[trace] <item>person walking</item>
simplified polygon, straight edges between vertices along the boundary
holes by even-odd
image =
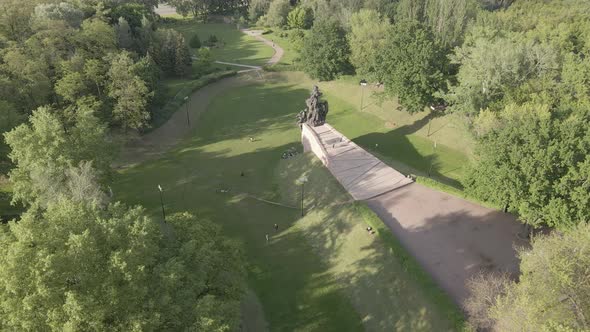
[[[267,234],[265,235],[266,239],[266,243],[268,244],[269,240],[269,235]]]
[[[275,231],[278,231],[278,224],[275,223],[274,226]]]

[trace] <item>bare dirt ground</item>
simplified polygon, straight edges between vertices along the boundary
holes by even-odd
[[[515,247],[527,246],[527,242],[517,236],[522,226],[512,215],[480,206],[448,194],[436,191],[416,183],[414,183],[366,201],[369,205],[389,227],[406,248],[434,278],[437,282],[460,306],[469,295],[466,286],[467,279],[480,272],[504,271],[516,276],[519,269],[519,261],[516,255]]]

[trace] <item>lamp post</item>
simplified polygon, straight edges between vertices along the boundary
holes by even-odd
[[[302,175],[296,182],[301,185],[301,216],[304,216],[304,186],[305,184],[308,180],[307,176]]]
[[[363,109],[363,105],[364,93],[364,88],[367,84],[367,81],[364,79],[363,78],[360,82],[361,90],[361,94],[360,111],[364,110]]]
[[[190,101],[188,96],[187,96],[184,98],[186,111],[187,120],[187,124],[190,128],[190,124],[189,109],[189,103]]]
[[[166,223],[166,219],[164,206],[163,199],[163,190],[161,186],[162,185],[158,185],[158,189],[160,194],[161,206],[163,217],[164,223]]]
[[[437,144],[435,139],[434,143],[433,154],[430,163],[430,165],[428,173],[428,177],[431,177],[431,173],[433,165],[434,158],[436,154],[436,150]]]

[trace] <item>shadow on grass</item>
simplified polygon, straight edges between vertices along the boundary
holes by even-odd
[[[344,190],[318,161],[305,163],[313,156],[309,155],[304,157],[297,157],[291,161],[286,161],[278,175],[286,182],[285,186],[291,185],[300,174],[305,173],[309,178],[305,196],[305,204],[307,215],[296,228],[305,234],[306,239],[334,274],[360,315],[365,329],[373,331],[448,331],[460,329],[463,323],[462,315],[455,305],[422,268],[413,262],[408,253],[396,242],[380,241],[364,229],[369,225],[396,241],[392,234],[369,209],[365,208],[375,219],[368,221],[363,210],[358,209],[360,203],[352,203]],[[290,194],[283,197],[286,202],[292,204],[300,198],[298,188],[292,188]],[[288,191],[287,187],[280,192]]]
[[[163,158],[125,171],[118,179],[116,191],[117,199],[145,205],[154,216],[160,216],[158,183],[164,187],[164,202],[167,213],[188,210],[222,225],[226,234],[240,241],[246,250],[249,264],[249,282],[262,302],[271,330],[348,331],[361,330],[359,318],[345,296],[340,293],[341,285],[327,272],[327,266],[321,262],[307,243],[304,233],[289,230],[299,219],[298,211],[264,203],[246,197],[242,192],[252,192],[261,196],[270,195],[274,192],[272,174],[277,164],[282,161],[281,156],[285,150],[297,144],[297,135],[286,144],[257,148],[245,153],[235,153],[240,147],[230,143],[211,150],[211,146],[235,138],[247,137],[252,129],[248,123],[242,132],[223,133],[213,138],[196,137]],[[257,120],[272,127],[273,122],[261,115]],[[279,233],[272,228],[275,223],[280,224]],[[255,146],[243,139],[246,147]],[[270,238],[267,244],[265,237],[266,233]],[[220,192],[221,188],[230,192]],[[240,176],[243,170],[246,176]]]
[[[353,139],[353,141],[385,162],[402,173],[408,174],[412,173],[418,175],[428,177],[461,190],[464,188],[457,175],[464,166],[464,157],[459,153],[439,144],[436,148],[432,142],[411,135],[428,124],[432,119],[438,116],[430,112],[429,115],[409,125],[402,126],[385,133],[375,132],[369,133]],[[411,142],[412,139],[416,140],[420,139],[420,142]],[[420,144],[421,152],[416,148]]]

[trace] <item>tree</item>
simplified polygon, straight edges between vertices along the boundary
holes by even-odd
[[[587,129],[590,124],[590,119],[586,110],[576,110],[568,112],[559,112],[542,105],[527,104],[520,106],[508,105],[498,116],[492,130],[480,138],[476,152],[476,160],[468,174],[465,184],[470,192],[480,198],[517,212],[521,220],[532,226],[546,225],[563,229],[573,228],[580,223],[585,223],[590,217],[590,184],[588,180],[590,173],[590,136]]]
[[[143,19],[150,20],[147,18],[153,18],[153,8],[137,3],[121,3],[111,9],[108,15],[110,19],[110,24],[113,25],[117,24],[120,18],[123,17],[130,27],[131,31],[135,32],[136,31],[143,26]]]
[[[13,187],[13,202],[20,202],[26,205],[45,206],[56,197],[59,189],[66,186],[66,171],[72,167],[76,167],[83,161],[92,162],[102,183],[108,178],[113,154],[112,147],[106,140],[106,126],[95,117],[90,109],[79,109],[75,114],[75,124],[70,127],[60,121],[56,114],[48,107],[42,107],[34,111],[29,120],[29,124],[22,124],[4,135],[7,143],[11,149],[9,156],[15,166],[8,174]]]
[[[135,44],[134,38],[129,24],[125,18],[119,16],[118,22],[115,26],[116,36],[117,34],[117,41],[118,47],[122,49],[131,50],[134,48]]]
[[[114,28],[102,21],[97,19],[87,19],[82,22],[81,29],[77,36],[77,43],[81,50],[88,54],[87,58],[99,59],[105,56],[110,52],[116,50],[117,40],[116,34]]]
[[[512,92],[529,80],[551,74],[558,68],[557,55],[552,49],[536,43],[529,43],[509,38],[495,38],[491,40],[487,37],[481,36],[457,49],[453,58],[453,62],[460,65],[457,76],[458,84],[452,88],[443,98],[451,105],[452,110],[474,115],[481,110],[489,107],[495,110],[501,109],[503,105],[502,101],[506,94]]]
[[[352,15],[350,20],[351,30],[348,36],[351,51],[350,62],[355,67],[357,74],[374,79],[378,77],[377,73],[379,66],[379,53],[383,50],[388,29],[390,28],[389,22],[380,16],[379,13],[373,10],[362,9],[362,10]]]
[[[51,74],[48,64],[41,59],[30,55],[29,50],[18,47],[11,47],[3,51],[3,63],[0,67],[7,75],[9,79],[6,83],[9,85],[9,89],[16,93],[8,97],[14,101],[14,104],[19,106],[22,111],[27,112],[36,107],[48,103],[51,95],[51,82],[50,78]]]
[[[4,36],[7,40],[20,41],[24,41],[29,36],[30,32],[29,19],[35,7],[40,1],[33,0],[24,2],[19,0],[5,0],[0,2],[0,35]]]
[[[194,34],[191,38],[189,42],[189,45],[191,48],[198,49],[201,47],[201,42],[198,35],[196,34]]]
[[[420,23],[413,21],[403,21],[396,24],[389,30],[380,55],[380,67],[378,71],[380,77],[385,84],[386,92],[393,96],[397,96],[401,105],[410,113],[422,111],[425,106],[435,104],[437,100],[435,93],[445,88],[448,69],[448,62],[445,51],[440,45],[435,42],[433,34]]]
[[[81,73],[77,72],[70,72],[56,82],[55,87],[55,92],[59,95],[65,100],[69,102],[73,103],[77,100],[87,92],[87,88],[84,77]]]
[[[189,48],[185,41],[183,34],[175,34],[176,40],[174,43],[175,48],[174,53],[175,56],[174,61],[174,72],[178,77],[183,77],[190,72],[192,61]]]
[[[113,110],[113,119],[125,129],[129,128],[137,130],[144,128],[148,123],[150,116],[146,109],[149,99],[153,94],[148,88],[145,82],[137,75],[132,72],[132,68],[134,63],[128,52],[125,51],[113,56],[108,74],[109,80],[108,95],[116,101]]]
[[[565,233],[554,233],[550,235],[533,238],[531,250],[521,250],[519,254],[521,261],[519,283],[504,281],[498,292],[487,299],[477,298],[485,293],[494,294],[494,290],[476,291],[471,302],[487,302],[491,304],[484,309],[482,319],[472,322],[479,328],[492,328],[498,331],[578,331],[587,330],[590,326],[590,285],[588,281],[590,274],[588,267],[590,263],[590,225],[584,223]],[[489,282],[484,279],[474,281],[471,286],[487,289]]]
[[[153,57],[154,60],[165,74],[172,76],[182,76],[186,74],[190,68],[191,63],[190,52],[183,36],[177,31],[170,29],[160,29],[156,31],[155,38],[155,42],[150,49],[150,53]]]
[[[313,27],[304,39],[303,47],[301,51],[301,63],[303,70],[313,78],[323,80],[329,80],[333,79],[339,75],[350,71],[350,65],[349,60],[350,52],[346,38],[345,31],[334,21],[316,21]]]
[[[452,47],[460,45],[462,41],[467,28],[476,16],[477,10],[479,6],[476,0],[451,0],[439,1],[417,0],[400,0],[397,6],[396,21],[412,20],[417,21],[430,28],[436,37],[437,41],[443,45]]]
[[[95,59],[90,59],[85,62],[83,71],[86,79],[92,82],[96,90],[97,96],[102,99],[102,93],[106,79],[107,68],[105,63],[101,60]]]
[[[312,13],[310,9],[302,6],[298,6],[289,12],[287,19],[287,23],[290,28],[295,29],[308,29],[312,26],[313,18]]]
[[[270,4],[267,14],[266,18],[266,22],[269,26],[276,27],[284,27],[287,23],[287,17],[291,9],[291,5],[289,0],[273,0]]]
[[[239,321],[239,305],[243,290],[244,269],[241,251],[234,243],[221,237],[219,227],[186,214],[172,215],[167,219],[171,236],[164,237],[157,222],[147,216],[141,207],[128,208],[118,202],[103,208],[92,204],[64,199],[49,204],[46,210],[31,210],[24,214],[19,222],[11,222],[8,226],[0,225],[0,294],[0,327],[9,330],[35,330],[52,331],[75,330],[147,331],[168,330],[226,331],[237,329]]]
[[[248,15],[249,19],[254,22],[258,20],[261,16],[265,15],[268,10],[269,6],[270,6],[271,0],[251,0],[250,2],[249,0]]]
[[[52,3],[40,4],[35,7],[34,12],[34,20],[62,20],[66,22],[70,26],[75,28],[79,28],[84,17],[84,13],[79,9],[75,8],[72,4],[65,2],[58,3]]]

